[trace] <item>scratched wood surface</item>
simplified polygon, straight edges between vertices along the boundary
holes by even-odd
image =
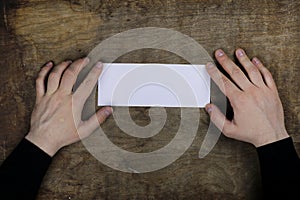
[[[129,29],[141,27],[163,27],[179,31],[193,38],[199,43],[212,55],[215,49],[222,48],[232,56],[234,48],[243,47],[251,57],[258,56],[272,72],[276,81],[285,111],[286,126],[294,141],[297,150],[300,154],[300,143],[299,128],[300,110],[299,87],[300,83],[299,16],[299,1],[295,0],[270,1],[266,0],[181,0],[150,0],[117,0],[60,0],[27,0],[11,1],[1,0],[0,41],[0,114],[0,163],[5,159],[29,129],[30,115],[35,97],[34,92],[34,80],[42,64],[51,59],[56,63],[67,59],[73,59],[86,55],[101,41],[115,34]],[[222,136],[211,153],[203,159],[198,159],[197,155],[210,121],[205,113],[201,108],[201,118],[198,133],[191,147],[176,161],[164,169],[144,174],[123,173],[112,169],[99,162],[89,154],[82,144],[78,143],[63,149],[55,156],[39,192],[38,199],[242,199],[257,199],[261,197],[261,189],[259,167],[255,148],[251,145],[231,140]],[[167,109],[168,119],[162,131],[152,139],[138,139],[127,135],[118,128],[112,117],[103,125],[105,132],[112,141],[123,149],[135,152],[147,152],[162,147],[172,140],[180,122],[180,109]],[[135,51],[121,57],[118,62],[144,62],[185,63],[180,57],[170,53],[148,49]],[[148,108],[130,108],[132,119],[139,125],[144,126],[149,123]]]

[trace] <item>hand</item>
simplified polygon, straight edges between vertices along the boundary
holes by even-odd
[[[239,48],[236,52],[236,55],[239,61],[247,72],[249,79],[235,63],[227,57],[227,55],[220,49],[216,51],[215,55],[218,61],[232,79],[234,83],[221,73],[212,63],[208,63],[206,67],[209,74],[213,80],[218,86],[223,93],[227,96],[232,106],[234,113],[234,117],[232,121],[229,121],[220,111],[215,105],[211,104],[206,105],[206,109],[209,114],[212,121],[223,133],[225,136],[253,144],[257,147],[283,139],[289,137],[284,124],[284,116],[283,109],[276,86],[271,74],[257,58],[253,58],[251,62],[243,50]]]
[[[30,131],[25,138],[35,144],[49,155],[52,156],[61,148],[88,136],[112,113],[112,107],[104,107],[99,110],[86,121],[82,121],[81,118],[82,110],[85,102],[91,93],[95,85],[102,70],[102,63],[99,62],[94,66],[85,79],[74,93],[71,92],[79,73],[89,62],[88,58],[78,60],[73,63],[70,61],[63,62],[53,68],[53,63],[51,62],[47,63],[41,70],[36,81],[36,103],[31,118],[31,126]],[[47,86],[45,89],[45,81],[48,74]]]

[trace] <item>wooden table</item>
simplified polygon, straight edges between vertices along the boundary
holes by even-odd
[[[41,66],[48,60],[58,63],[66,59],[74,59],[86,55],[101,41],[117,33],[134,28],[143,27],[162,27],[179,31],[193,38],[211,54],[218,48],[222,48],[233,57],[234,48],[243,47],[250,57],[258,56],[271,71],[277,84],[284,108],[287,129],[293,138],[298,153],[300,153],[299,119],[300,115],[300,79],[299,20],[300,6],[299,1],[293,0],[272,1],[250,0],[181,0],[124,1],[108,0],[97,1],[93,0],[56,0],[52,1],[40,0],[21,0],[15,1],[1,0],[0,36],[0,85],[1,89],[0,104],[1,115],[0,120],[0,161],[2,162],[29,130],[30,116],[35,98],[34,80]],[[55,157],[40,189],[38,199],[258,199],[261,195],[261,187],[258,161],[255,148],[251,145],[229,139],[222,136],[211,153],[203,159],[198,159],[197,155],[209,123],[208,117],[203,109],[200,109],[201,118],[198,133],[191,147],[175,162],[163,169],[145,174],[135,174],[119,172],[104,165],[91,156],[81,143],[77,143],[61,150]],[[123,133],[116,125],[112,117],[102,126],[110,139],[120,147],[133,152],[152,151],[165,145],[172,139],[180,121],[180,109],[167,108],[168,120],[161,132],[151,139],[134,138]],[[183,59],[169,52],[147,49],[132,52],[119,58],[118,62],[144,62],[185,63]],[[150,121],[148,115],[149,108],[130,108],[133,120],[139,125],[147,125]]]

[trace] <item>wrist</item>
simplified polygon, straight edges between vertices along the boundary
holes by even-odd
[[[52,144],[50,141],[52,140],[48,140],[43,137],[44,138],[41,138],[30,132],[25,136],[25,140],[26,139],[38,147],[43,151],[49,155],[49,156],[53,157],[55,154],[60,148],[58,145]]]
[[[260,140],[255,143],[254,144],[257,149],[258,147],[266,145],[289,137],[289,136],[286,130],[284,128],[282,131],[278,132],[273,132],[268,134],[264,134],[265,137],[261,137]]]

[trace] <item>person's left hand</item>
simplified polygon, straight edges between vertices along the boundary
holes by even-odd
[[[78,141],[82,138],[89,136],[112,112],[112,107],[104,107],[99,110],[86,121],[82,121],[81,116],[83,107],[87,99],[91,93],[95,85],[102,70],[102,63],[99,62],[94,66],[85,79],[74,93],[71,92],[79,73],[89,62],[88,58],[78,60],[73,63],[70,61],[63,62],[53,68],[53,63],[51,62],[47,63],[41,70],[36,81],[36,103],[31,118],[31,127],[29,133],[25,138],[40,148],[49,155],[52,156],[61,148]],[[47,87],[45,87],[45,81],[48,74]]]

